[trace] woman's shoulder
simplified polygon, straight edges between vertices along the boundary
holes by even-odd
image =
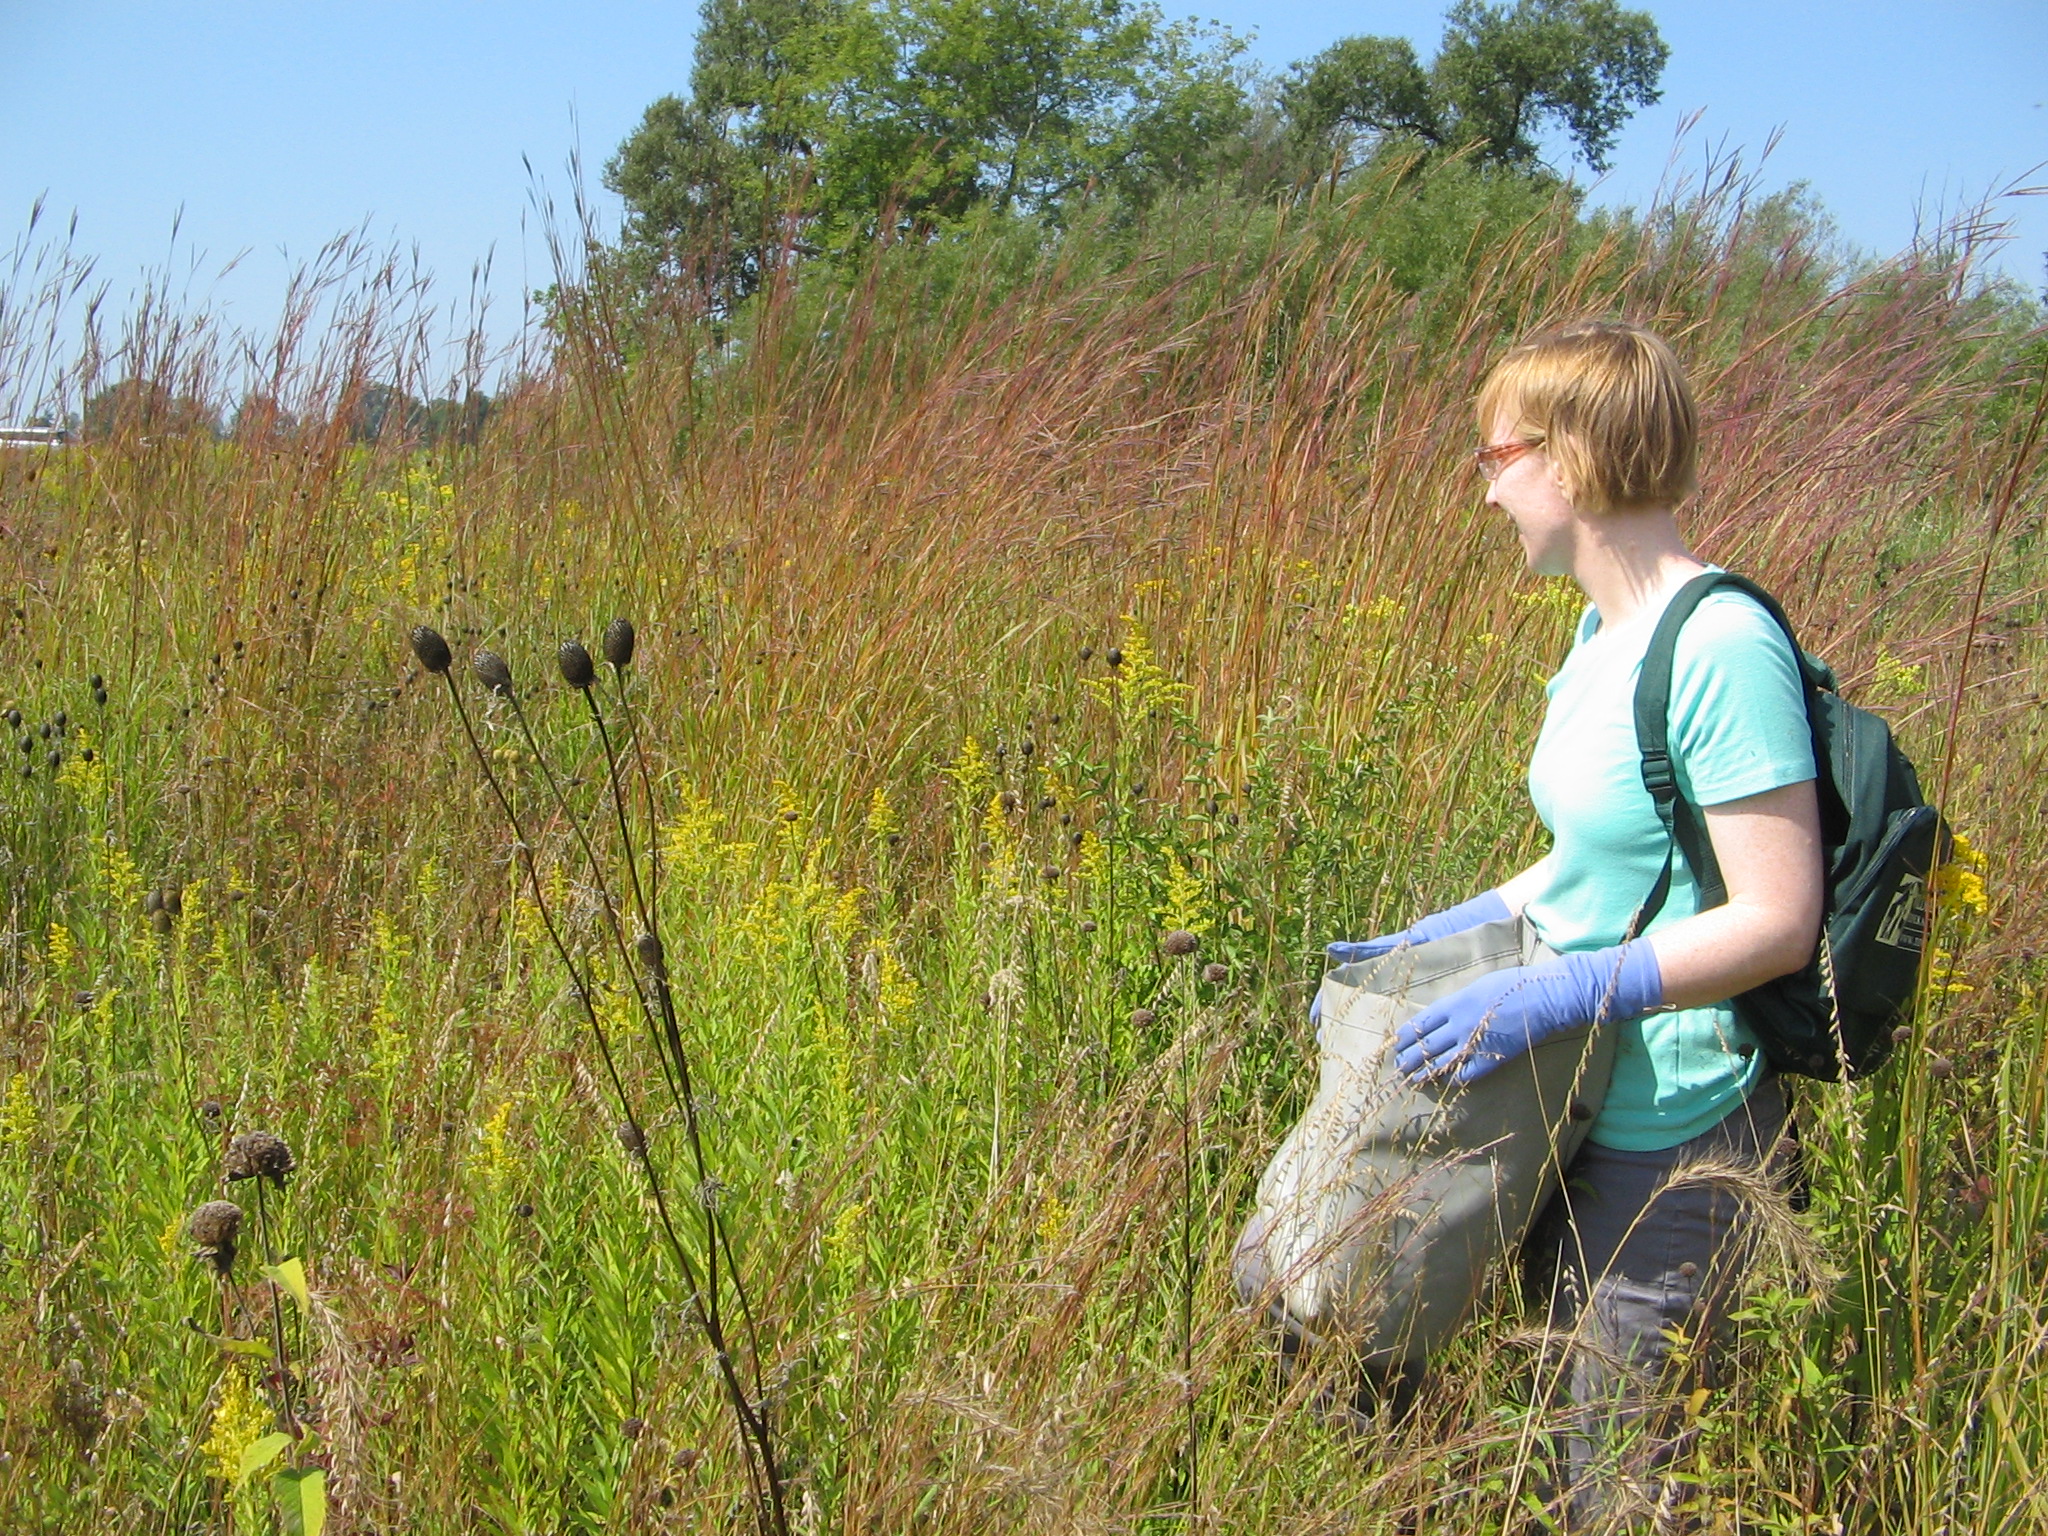
[[[1675,666],[1679,669],[1730,662],[1781,661],[1796,674],[1797,666],[1790,642],[1774,617],[1748,593],[1724,588],[1708,593],[1680,629],[1674,653]]]

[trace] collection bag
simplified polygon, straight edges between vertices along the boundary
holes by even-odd
[[[1279,1323],[1298,1338],[1339,1340],[1370,1365],[1418,1363],[1451,1336],[1473,1309],[1498,1261],[1518,1244],[1580,1146],[1606,1092],[1614,1051],[1613,1029],[1584,1027],[1549,1040],[1470,1085],[1410,1083],[1395,1065],[1395,1031],[1415,1013],[1490,972],[1554,957],[1525,920],[1516,917],[1330,970],[1320,991],[1319,1090],[1262,1175],[1255,1214],[1238,1248],[1239,1273],[1255,1273]]]
[[[1933,866],[1948,856],[1948,835],[1939,812],[1925,801],[1914,769],[1882,719],[1843,700],[1828,665],[1804,652],[1781,608],[1760,586],[1734,573],[1711,571],[1688,582],[1667,604],[1645,654],[1633,705],[1644,780],[1677,855],[1684,858],[1698,888],[1701,911],[1726,902],[1725,888],[1700,813],[1680,792],[1669,749],[1668,717],[1678,631],[1701,600],[1716,590],[1738,590],[1758,602],[1782,628],[1799,662],[1816,762],[1824,863],[1824,917],[1816,952],[1802,969],[1736,996],[1732,1004],[1777,1070],[1827,1080],[1865,1075],[1883,1064],[1893,1045],[1893,1030],[1913,1014],[1927,929],[1927,883]],[[1671,881],[1673,852],[1668,851],[1663,871],[1637,918],[1636,932],[1662,907]]]

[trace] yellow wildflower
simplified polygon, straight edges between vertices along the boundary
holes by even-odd
[[[866,1208],[864,1202],[852,1202],[839,1212],[824,1236],[824,1244],[827,1254],[834,1263],[845,1263],[850,1256],[858,1257],[857,1250],[862,1241]]]
[[[1057,1246],[1064,1234],[1072,1212],[1055,1192],[1047,1196],[1035,1234],[1042,1249],[1051,1249]]]
[[[77,948],[70,932],[63,924],[51,920],[48,926],[46,955],[51,972],[64,972],[69,970],[77,958]]]
[[[1868,693],[1873,702],[1882,703],[1903,700],[1921,692],[1925,683],[1925,665],[1905,663],[1886,646],[1881,645],[1876,658]]]
[[[878,786],[874,791],[870,801],[866,819],[866,829],[872,837],[885,838],[900,830],[900,820],[885,788]]]
[[[1125,729],[1135,729],[1155,712],[1168,717],[1182,717],[1193,690],[1190,684],[1173,680],[1158,663],[1147,631],[1135,615],[1126,614],[1121,663],[1108,677],[1086,680],[1083,685],[1092,696],[1112,709]]]
[[[1106,883],[1110,868],[1110,856],[1108,847],[1093,830],[1083,832],[1079,852],[1078,868],[1081,878],[1090,883]]]
[[[11,1149],[25,1147],[32,1143],[38,1134],[40,1119],[29,1078],[25,1072],[17,1071],[9,1080],[4,1100],[0,1102],[0,1143]]]
[[[225,1372],[211,1420],[209,1438],[199,1447],[210,1475],[239,1486],[243,1459],[250,1447],[266,1432],[271,1422],[270,1413],[250,1390],[245,1374],[239,1367],[232,1366]]]
[[[905,1021],[915,1012],[921,999],[921,985],[902,963],[889,939],[879,937],[875,944],[877,1001],[884,1020],[893,1023]]]
[[[494,1192],[502,1189],[518,1172],[518,1158],[510,1143],[509,1122],[514,1105],[510,1098],[499,1104],[479,1131],[479,1146],[471,1165],[487,1187]]]
[[[1166,894],[1155,912],[1162,928],[1186,930],[1200,936],[1208,935],[1214,928],[1214,920],[1208,909],[1208,886],[1201,876],[1183,863],[1177,851],[1167,849]]]
[[[969,804],[980,804],[994,786],[995,777],[987,758],[977,738],[970,735],[964,742],[954,763],[944,770],[959,788]]]
[[[1973,917],[1988,915],[1988,893],[1982,876],[1987,864],[1984,855],[1960,832],[1951,836],[1951,858],[1934,871],[1932,882],[1939,903],[1952,909],[1959,909]]]

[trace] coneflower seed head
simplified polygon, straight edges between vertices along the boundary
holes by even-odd
[[[616,668],[622,669],[632,663],[636,641],[635,628],[629,620],[621,617],[613,620],[605,630],[602,643],[603,652],[607,662]]]
[[[443,674],[448,672],[452,664],[452,654],[445,638],[431,626],[422,625],[412,629],[411,645],[417,659],[430,673]]]
[[[224,1160],[224,1176],[230,1181],[260,1177],[281,1188],[285,1178],[295,1168],[295,1159],[287,1143],[273,1132],[257,1130],[238,1134],[231,1141]]]
[[[198,1256],[208,1260],[219,1274],[225,1275],[232,1269],[236,1251],[236,1242],[243,1213],[241,1208],[232,1202],[216,1200],[203,1203],[190,1214],[186,1231],[198,1249]]]
[[[512,679],[507,662],[494,651],[484,649],[476,652],[472,663],[475,676],[490,690],[510,698],[512,691]]]
[[[558,650],[558,666],[565,683],[579,690],[588,689],[595,681],[594,663],[588,651],[579,641],[572,639],[562,643]]]

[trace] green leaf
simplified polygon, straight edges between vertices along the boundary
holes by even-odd
[[[288,1256],[275,1265],[261,1266],[260,1273],[289,1293],[302,1311],[309,1309],[309,1292],[302,1261],[294,1256]]]
[[[321,1536],[326,1521],[325,1470],[319,1467],[281,1470],[272,1481],[280,1505],[283,1529],[287,1536]]]
[[[291,1437],[283,1432],[274,1431],[255,1440],[243,1453],[235,1479],[236,1483],[240,1484],[269,1464],[291,1443]]]

